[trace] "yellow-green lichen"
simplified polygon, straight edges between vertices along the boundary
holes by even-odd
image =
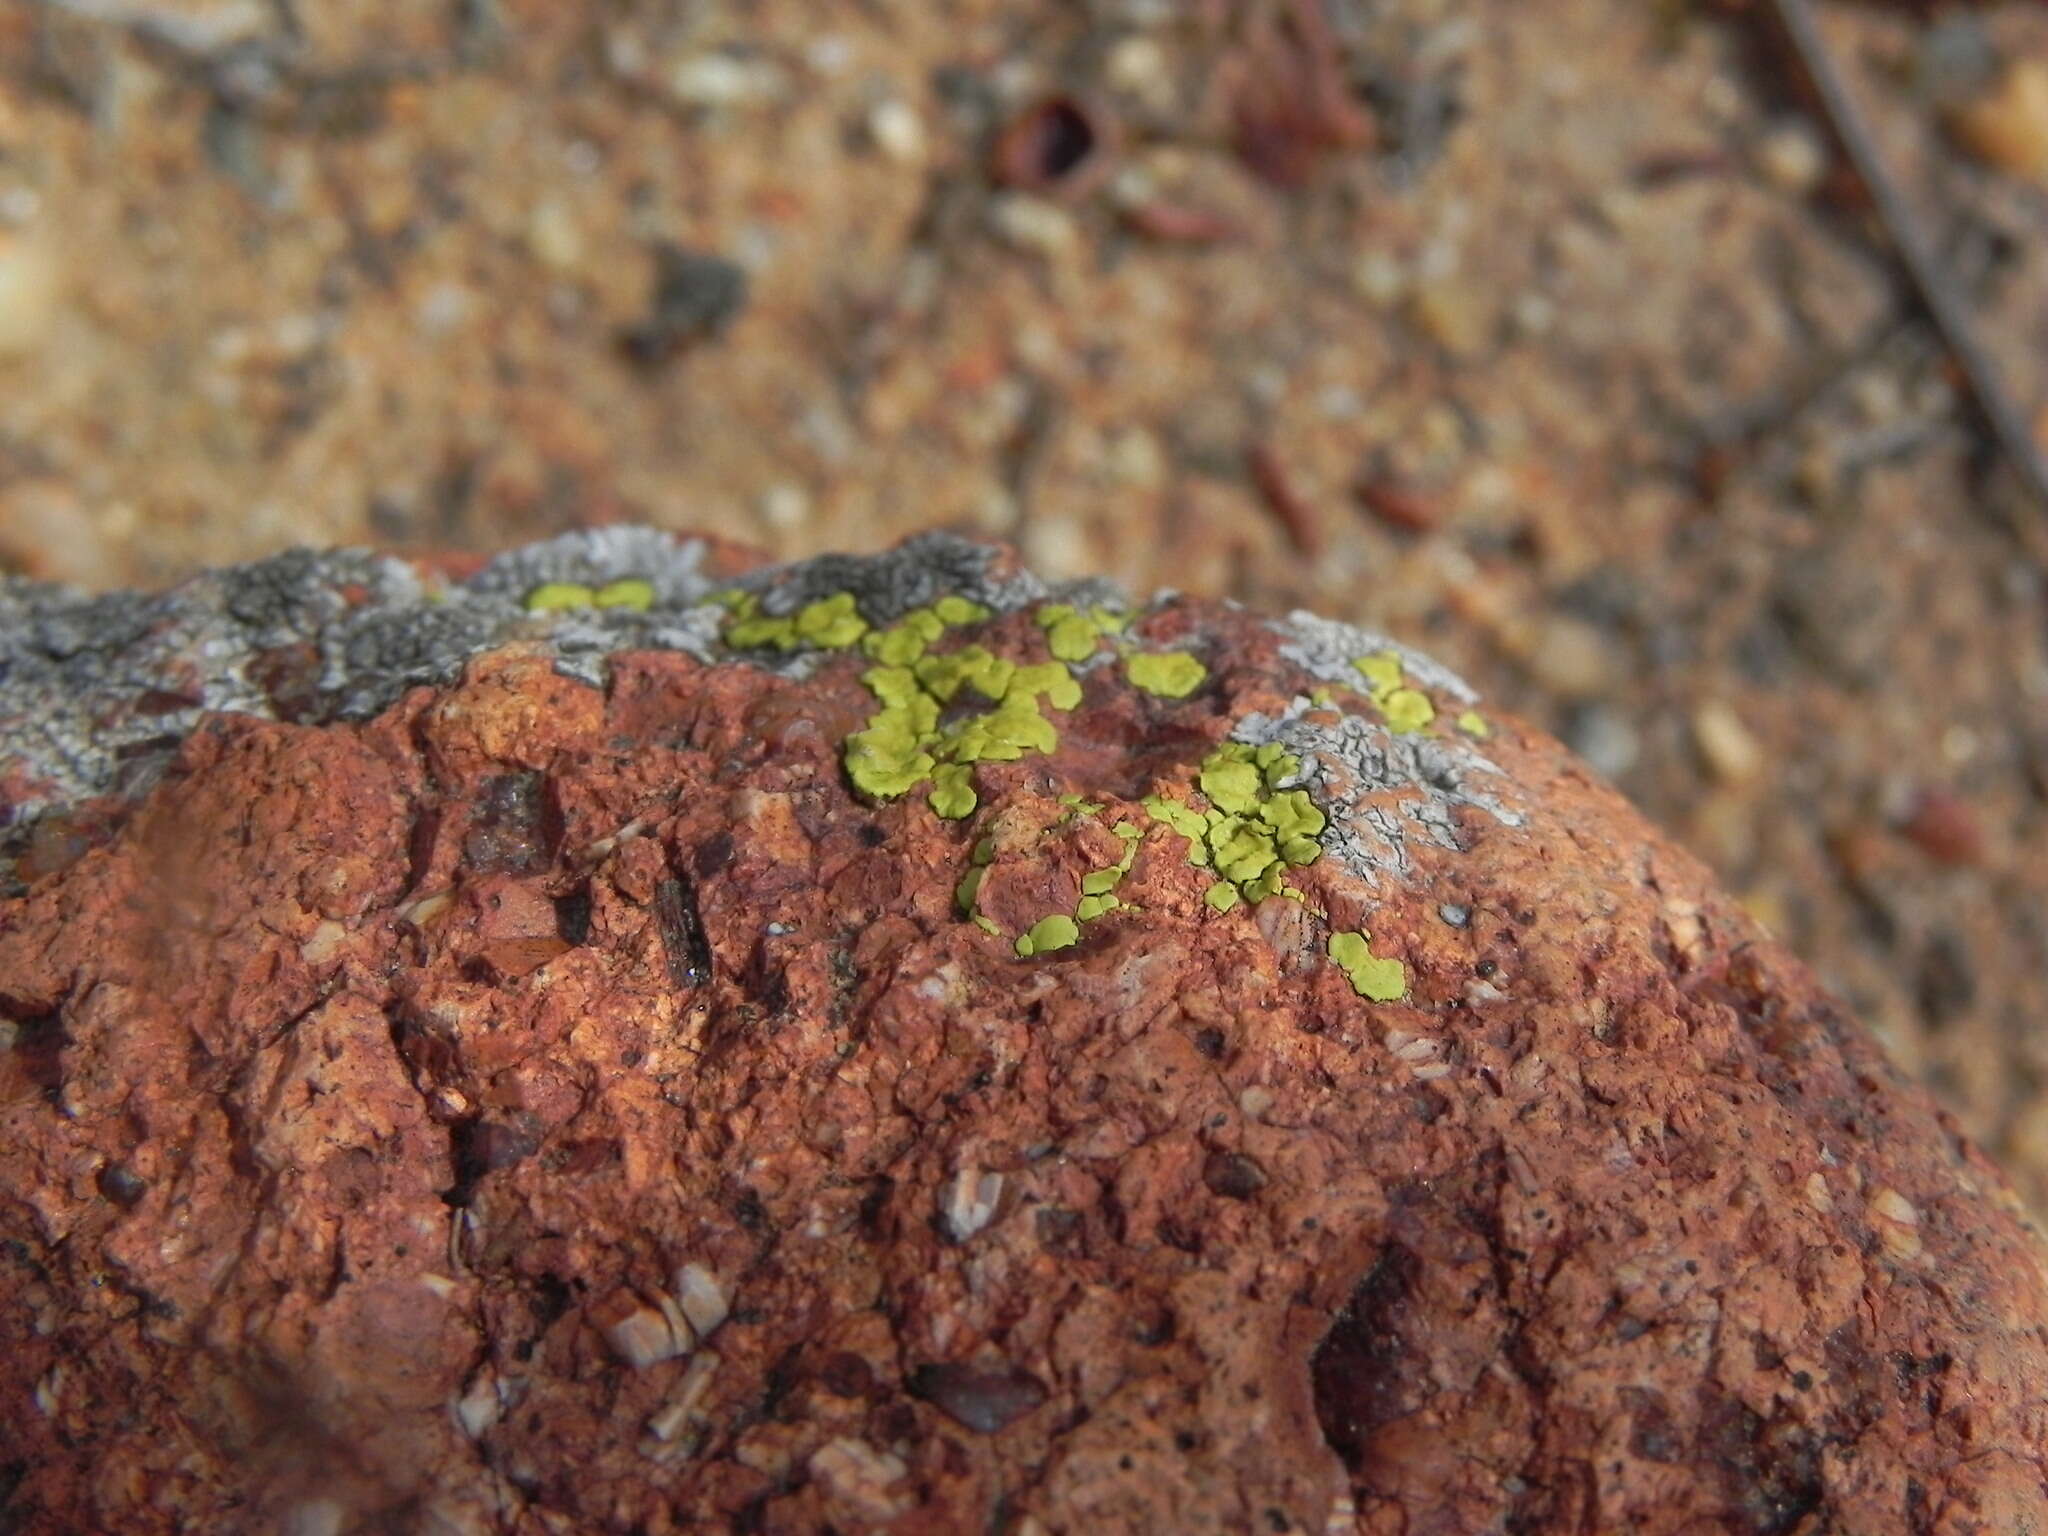
[[[1209,862],[1206,844],[1207,825],[1202,813],[1181,801],[1158,795],[1148,795],[1142,803],[1150,814],[1186,839],[1190,844],[1189,863],[1205,867]]]
[[[1402,686],[1404,682],[1403,669],[1398,655],[1391,651],[1382,651],[1353,661],[1354,668],[1362,674],[1368,683],[1368,690],[1375,698]]]
[[[1045,632],[1048,648],[1054,657],[1067,662],[1083,661],[1095,653],[1103,634],[1103,627],[1092,614],[1083,613],[1068,604],[1048,603],[1040,606],[1035,615],[1036,622]]]
[[[729,616],[721,635],[727,645],[740,649],[793,649],[796,644],[794,622],[786,617],[771,617],[761,613],[758,596],[750,592],[736,589],[719,595],[718,600],[728,611]]]
[[[642,578],[621,578],[596,589],[592,597],[593,605],[601,609],[620,608],[644,612],[652,607],[656,594],[652,583]]]
[[[1466,710],[1457,717],[1456,724],[1459,730],[1468,735],[1481,740],[1487,739],[1492,734],[1490,725],[1477,710]]]
[[[1300,865],[1314,862],[1320,851],[1318,839],[1327,827],[1327,819],[1305,790],[1277,791],[1260,805],[1258,812],[1260,818],[1271,831],[1279,852],[1289,863]]]
[[[1220,913],[1232,910],[1240,901],[1240,894],[1236,886],[1226,881],[1217,881],[1208,887],[1204,898],[1207,905]]]
[[[918,687],[916,676],[905,668],[879,667],[870,669],[862,679],[883,706],[869,721],[865,729],[848,737],[843,757],[848,773],[856,787],[876,799],[893,798],[904,793],[930,775],[937,762],[925,743],[937,725],[938,705]]]
[[[947,819],[962,819],[972,813],[979,800],[971,782],[971,768],[965,764],[937,764],[932,771],[934,787],[929,796],[929,803],[936,814]]]
[[[827,649],[843,649],[860,641],[870,628],[859,613],[854,595],[847,591],[813,601],[792,615],[772,616],[761,613],[757,596],[740,591],[725,603],[731,615],[721,637],[735,649],[771,649],[787,652],[804,645]]]
[[[1329,956],[1346,974],[1355,992],[1371,1001],[1389,1002],[1398,1000],[1407,994],[1407,977],[1405,967],[1399,960],[1373,956],[1368,936],[1362,932],[1339,932],[1331,936],[1328,947]]]
[[[1207,678],[1207,670],[1199,660],[1185,652],[1154,653],[1143,652],[1127,656],[1125,663],[1126,675],[1133,686],[1158,696],[1173,699],[1183,699],[1195,692]]]
[[[872,658],[887,665],[905,667],[912,666],[924,655],[928,645],[943,635],[947,626],[933,607],[914,609],[902,615],[894,625],[886,629],[872,629],[861,638],[862,649]]]
[[[1041,695],[1055,708],[1068,711],[1081,703],[1082,689],[1066,664],[1058,661],[1044,663],[1017,666],[1002,696],[1005,700],[1018,699],[1035,699]]]
[[[793,618],[771,616],[734,609],[735,616],[722,633],[725,642],[735,649],[772,649],[787,651],[795,649],[798,642]]]
[[[1189,864],[1214,869],[1233,896],[1223,904],[1214,885],[1208,894],[1209,905],[1226,911],[1240,899],[1255,902],[1282,894],[1301,900],[1300,892],[1285,882],[1286,868],[1314,863],[1322,853],[1320,841],[1328,820],[1305,790],[1274,788],[1300,771],[1299,759],[1276,742],[1255,748],[1229,741],[1212,750],[1198,770],[1197,785],[1211,806],[1204,812],[1169,797],[1151,796],[1144,801],[1148,812],[1187,839]]]
[[[1279,858],[1271,833],[1239,817],[1225,817],[1210,828],[1210,851],[1214,866],[1223,877],[1240,886],[1255,883]]]
[[[1384,651],[1355,660],[1353,665],[1366,679],[1370,696],[1385,718],[1389,730],[1399,735],[1419,731],[1435,719],[1436,710],[1428,695],[1406,684],[1400,658],[1396,652]]]
[[[589,585],[569,582],[549,582],[536,587],[529,592],[523,602],[527,612],[538,613],[567,611],[591,606],[595,595]]]
[[[923,656],[916,661],[914,671],[919,684],[942,703],[951,703],[963,687],[970,687],[987,700],[1001,700],[1011,685],[1017,669],[1008,659],[994,655],[981,645],[971,645],[951,653]]]
[[[849,739],[845,760],[849,776],[857,788],[877,800],[892,799],[906,793],[930,775],[935,763],[930,754],[911,745],[906,746],[895,737],[864,731]]]
[[[799,641],[823,648],[840,649],[853,645],[868,631],[868,625],[858,612],[855,597],[850,593],[841,593],[806,604],[794,617],[794,631]]]
[[[1123,905],[1115,895],[1106,893],[1083,896],[1077,904],[1075,915],[1080,922],[1088,922]]]
[[[1271,742],[1258,747],[1252,754],[1252,760],[1259,769],[1267,788],[1276,788],[1288,779],[1297,775],[1300,770],[1300,759],[1279,743]]]
[[[1027,699],[1006,699],[994,709],[955,725],[944,744],[943,753],[963,762],[990,761],[1014,761],[1031,752],[1049,753],[1057,746],[1057,730],[1042,716],[1034,702]]]
[[[620,578],[594,590],[589,584],[561,581],[542,584],[527,592],[523,606],[532,613],[558,612],[589,608],[609,609],[620,608],[643,611],[651,608],[656,596],[652,583],[642,578]],[[729,594],[737,599],[745,594]]]
[[[1392,691],[1381,704],[1390,730],[1398,734],[1410,733],[1422,729],[1435,718],[1435,708],[1428,696],[1417,689],[1404,687]]]
[[[1245,748],[1235,743],[1228,743],[1209,754],[1198,776],[1198,786],[1214,807],[1237,816],[1255,811],[1263,786],[1263,776]]]
[[[949,765],[930,800],[938,814],[957,818],[971,813],[977,801],[966,768],[975,762],[1014,761],[1029,754],[1054,752],[1059,737],[1044,708],[1067,710],[1080,702],[1081,690],[1065,664],[1058,661],[1020,666],[975,644],[941,655],[919,649],[930,624],[918,620],[889,632],[890,638],[869,648],[889,657],[916,654],[910,662],[873,667],[863,677],[883,707],[846,745],[846,765],[857,787],[879,800],[901,795],[940,765]],[[993,702],[994,708],[940,725],[941,713],[971,692]],[[948,612],[976,612],[972,604]],[[943,603],[929,610],[936,620]]]
[[[1016,940],[1015,947],[1017,955],[1026,957],[1069,947],[1078,941],[1079,925],[1073,916],[1056,913],[1041,918],[1025,933]]]

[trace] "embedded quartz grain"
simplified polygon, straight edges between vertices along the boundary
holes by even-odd
[[[1755,924],[1563,751],[1409,654],[1348,631],[1311,656],[1301,623],[1170,598],[1125,613],[1110,592],[1039,588],[997,552],[946,540],[823,569],[711,573],[713,549],[616,538],[624,562],[526,551],[462,580],[403,568],[271,642],[319,645],[386,605],[495,615],[479,650],[361,719],[333,707],[205,714],[139,799],[94,795],[104,822],[0,908],[0,1452],[16,1531],[444,1528],[487,1533],[1027,1529],[1061,1532],[2025,1531],[2048,1522],[2048,1272],[2001,1179]],[[903,714],[899,778],[860,786],[846,755],[875,712],[878,665],[953,697]],[[789,650],[728,642],[754,613],[791,622]],[[1188,656],[1165,692],[1132,683],[1131,657]]]

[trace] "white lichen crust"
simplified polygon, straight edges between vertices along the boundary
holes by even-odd
[[[1404,673],[1418,685],[1468,706],[1478,702],[1479,696],[1461,677],[1434,659],[1383,634],[1319,616],[1304,610],[1295,610],[1283,620],[1272,620],[1272,628],[1284,638],[1280,654],[1323,683],[1356,687],[1360,676],[1355,669],[1356,659],[1376,653],[1391,653],[1399,659]]]
[[[1464,851],[1459,810],[1475,809],[1508,826],[1521,826],[1523,817],[1493,791],[1508,788],[1501,769],[1460,736],[1394,732],[1378,721],[1347,713],[1336,718],[1307,698],[1297,698],[1281,716],[1249,715],[1235,725],[1233,739],[1255,747],[1277,742],[1300,760],[1301,768],[1277,787],[1304,787],[1330,821],[1322,839],[1324,851],[1372,886],[1383,872],[1398,878],[1409,871],[1408,840],[1415,832],[1444,849]],[[1432,670],[1464,685],[1432,664]]]

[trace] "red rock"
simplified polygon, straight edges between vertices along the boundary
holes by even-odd
[[[411,685],[379,694],[347,658],[393,652],[310,624],[333,702],[300,724],[220,711],[196,720],[159,782],[110,813],[105,837],[1,904],[0,1447],[12,1530],[890,1531],[1139,1532],[2020,1532],[2047,1521],[2048,1317],[2042,1251],[2001,1176],[1742,910],[1552,741],[1489,707],[1475,736],[1468,689],[1421,657],[1393,652],[1436,718],[1391,735],[1351,660],[1392,643],[1340,627],[1174,599],[1105,637],[1050,751],[973,765],[974,810],[941,818],[920,789],[880,803],[853,790],[835,737],[872,661],[855,651],[726,654],[689,546],[587,541],[510,555],[405,619],[482,640],[458,676],[401,647]],[[1224,741],[1283,744],[1326,827],[1284,894],[1225,910],[1147,794],[1200,810]],[[777,616],[839,588],[877,625],[952,588],[1003,612],[937,641],[1043,661],[1035,589],[1001,558],[940,540],[898,555],[759,578],[751,590]],[[531,580],[617,580],[619,548],[668,591],[647,615],[531,617],[495,593]],[[70,750],[0,763],[31,824],[104,790]],[[1064,911],[1131,846],[1112,910],[1076,923],[1073,943],[1018,955],[1025,920]],[[1184,700],[1133,688],[1115,647],[1191,653],[1205,678]],[[1328,954],[1339,931],[1402,966],[1398,999],[1372,1003]],[[980,866],[994,934],[966,920],[957,888]],[[612,646],[602,688],[569,675]],[[0,679],[0,720],[35,680]]]

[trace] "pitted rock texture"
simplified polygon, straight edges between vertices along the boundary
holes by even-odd
[[[457,581],[376,560],[338,591],[326,556],[272,573],[318,595],[190,648],[191,608],[263,583],[252,571],[132,606],[163,621],[49,638],[62,594],[10,590],[44,639],[10,638],[1,775],[25,839],[18,895],[0,904],[0,1516],[12,1531],[830,1532],[1773,1533],[2048,1531],[2048,1272],[2002,1178],[1710,880],[1560,749],[1379,638],[1170,598],[1124,614],[1104,589],[1049,593],[997,553],[949,541],[737,581],[770,619],[853,596],[811,627],[835,643],[735,651],[732,552],[645,539],[620,568],[572,542]],[[948,664],[887,681],[868,640],[950,594],[968,600],[924,653],[1050,667],[1048,597],[1088,612],[1089,653],[1033,698],[953,695],[910,746],[943,757],[981,710],[1031,746],[956,762],[973,808],[915,786],[880,801],[855,789],[847,753],[890,689],[940,689]],[[144,664],[187,674],[158,770],[130,784],[95,757],[92,714],[40,735],[19,707],[29,650],[128,723],[115,691]],[[538,585],[646,581],[645,608],[528,612]],[[304,646],[295,708],[247,685],[247,651]],[[1129,658],[1162,652],[1201,664],[1184,698],[1134,685]]]

